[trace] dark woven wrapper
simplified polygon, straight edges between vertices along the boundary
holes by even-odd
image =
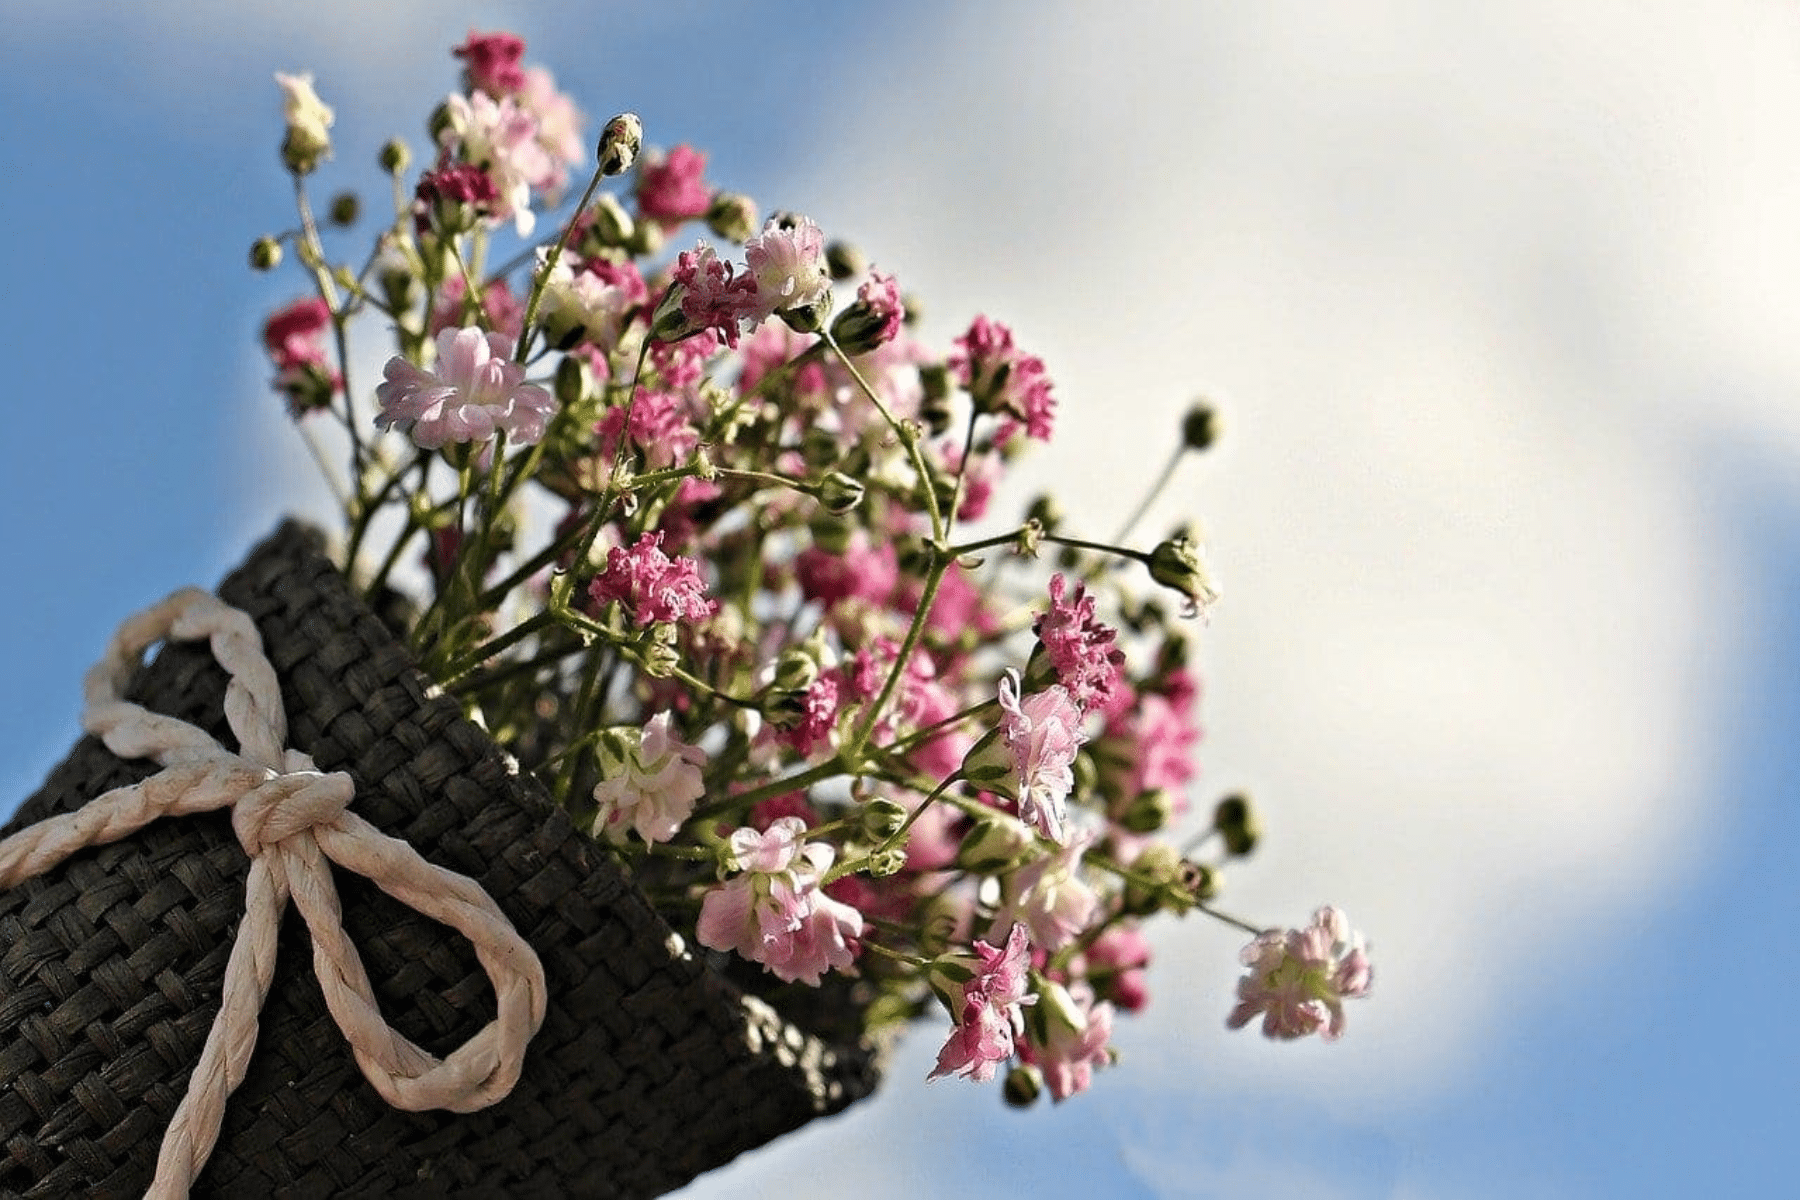
[[[477,880],[536,950],[546,970],[550,1006],[516,1089],[498,1105],[473,1114],[395,1111],[362,1078],[312,976],[310,943],[296,913],[284,918],[277,970],[248,1077],[228,1101],[221,1136],[194,1194],[225,1196],[646,1196],[664,1193],[751,1148],[870,1093],[878,1075],[870,1047],[829,1043],[800,1030],[688,953],[620,867],[569,822],[533,780],[515,775],[488,736],[431,688],[399,643],[353,593],[305,529],[288,524],[255,551],[218,591],[255,620],[281,682],[293,746],[356,779],[355,811],[436,863]],[[242,909],[247,861],[224,814],[162,819],[120,843],[86,851],[0,898],[0,1193],[35,1197],[140,1196],[218,1007],[224,966]],[[346,919],[390,1024],[426,1049],[445,1054],[493,1018],[493,990],[467,942],[348,872],[336,872]],[[221,712],[225,676],[203,645],[168,645],[143,669],[128,694],[141,704],[199,725],[236,749]],[[7,833],[154,773],[153,763],[123,761],[85,737],[5,829]]]

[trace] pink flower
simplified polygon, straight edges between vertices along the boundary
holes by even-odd
[[[800,710],[794,723],[776,733],[775,739],[791,747],[803,758],[810,758],[819,743],[834,743],[840,705],[838,680],[834,675],[822,674],[808,686],[800,701]]]
[[[1066,988],[1062,984],[1050,983],[1042,995],[1022,1056],[1040,1068],[1053,1098],[1059,1102],[1088,1089],[1094,1067],[1110,1065],[1113,1060],[1109,1048],[1114,1012],[1110,1003],[1094,1001],[1090,990],[1084,987]]]
[[[1021,1005],[1036,1003],[1036,995],[1027,991],[1030,960],[1027,930],[1015,924],[1008,936],[1004,950],[981,940],[974,944],[979,963],[974,976],[965,983],[960,996],[952,998],[954,1026],[928,1079],[957,1074],[981,1083],[993,1079],[996,1067],[1010,1059],[1015,1051],[1015,1040],[1025,1034],[1025,1020]]]
[[[895,276],[871,267],[868,279],[858,289],[857,302],[865,307],[876,328],[871,337],[877,346],[894,340],[899,334],[905,314],[903,301]]]
[[[540,145],[537,118],[510,95],[497,100],[482,90],[467,97],[455,93],[446,99],[447,120],[438,140],[443,150],[483,169],[491,180],[497,197],[492,208],[494,217],[511,217],[520,236],[530,235],[536,220],[530,206],[532,189],[553,189],[560,180],[561,168]]]
[[[747,275],[737,275],[735,266],[720,259],[710,245],[701,242],[694,250],[681,252],[671,273],[671,291],[664,296],[657,315],[658,336],[670,342],[706,329],[715,330],[730,348],[736,348],[743,323],[757,311],[757,290],[755,280]],[[681,318],[679,326],[664,333],[663,328],[672,303]]]
[[[1085,584],[1077,581],[1072,598],[1067,596],[1065,578],[1060,572],[1052,577],[1049,587],[1050,607],[1033,626],[1059,678],[1076,704],[1085,711],[1108,700],[1119,681],[1125,654],[1114,645],[1118,632],[1097,619],[1095,598],[1087,594]]]
[[[1051,954],[1075,940],[1101,914],[1101,898],[1079,875],[1080,860],[1092,837],[1083,833],[1054,853],[1039,855],[1024,866],[1001,877],[1001,898],[990,936],[1016,923],[1028,928],[1032,942]]]
[[[747,242],[744,249],[748,272],[755,282],[756,298],[753,319],[760,320],[778,312],[807,308],[819,302],[829,293],[830,278],[825,259],[823,232],[810,218],[802,217],[788,224],[771,217],[761,233]]]
[[[634,827],[644,842],[652,844],[671,840],[692,813],[695,804],[705,793],[700,768],[706,758],[703,751],[674,737],[669,732],[670,713],[661,712],[640,729],[608,730],[598,744],[601,779],[592,794],[599,806],[593,833],[603,833],[616,843],[625,842],[627,825]]]
[[[567,181],[567,167],[585,162],[587,142],[582,132],[582,115],[570,97],[557,89],[552,74],[542,67],[526,68],[523,89],[519,97],[520,104],[535,117],[537,124],[537,142],[551,160],[552,168],[549,177],[540,185],[546,192],[551,203],[555,203]]]
[[[446,328],[458,328],[485,316],[485,326],[495,332],[504,334],[509,342],[515,342],[522,327],[525,303],[514,294],[505,279],[492,279],[482,291],[479,313],[466,304],[467,285],[460,274],[450,274],[443,280],[428,321],[427,332],[434,338]]]
[[[630,415],[629,435],[631,442],[644,451],[647,464],[654,468],[668,468],[686,460],[699,444],[701,434],[691,423],[686,404],[681,397],[660,391],[639,390],[629,405]],[[602,458],[610,464],[616,453],[621,430],[625,427],[627,406],[621,405],[609,409],[595,426]]]
[[[678,145],[665,156],[645,154],[639,168],[636,192],[640,215],[668,226],[678,225],[686,220],[705,215],[711,204],[711,192],[703,180],[706,163],[706,156],[687,144]]]
[[[1006,414],[1023,423],[1029,436],[1046,441],[1052,434],[1055,403],[1042,359],[1017,350],[1009,327],[977,315],[968,332],[956,340],[948,364],[962,386],[969,390],[977,411]]]
[[[1087,948],[1084,956],[1089,979],[1099,993],[1126,1011],[1137,1012],[1147,1005],[1149,997],[1145,976],[1151,953],[1148,941],[1136,924],[1113,924]]]
[[[1066,801],[1074,782],[1072,765],[1085,738],[1080,729],[1081,714],[1066,688],[1058,684],[1020,700],[1018,674],[1010,668],[1000,681],[998,696],[1003,713],[1002,734],[1013,763],[1012,793],[1017,799],[1020,818],[1058,844],[1067,842]]]
[[[717,602],[705,597],[705,585],[700,577],[697,562],[682,555],[672,559],[661,550],[662,533],[644,533],[633,548],[615,547],[609,550],[606,568],[589,586],[589,595],[597,605],[616,600],[624,603],[639,626],[660,622],[705,620],[717,610]]]
[[[381,409],[374,419],[378,427],[401,427],[421,448],[436,449],[450,442],[486,442],[501,430],[516,444],[532,444],[541,439],[556,401],[544,387],[523,383],[526,368],[510,359],[511,345],[506,335],[469,328],[443,330],[436,337],[437,370],[422,369],[397,354],[384,366],[385,381],[375,389]]]
[[[472,90],[482,90],[497,99],[517,93],[525,87],[525,74],[520,66],[526,43],[517,36],[502,32],[479,34],[471,30],[465,42],[451,51],[455,56],[464,60],[466,86]]]
[[[326,362],[326,352],[322,341],[325,331],[331,327],[331,311],[325,301],[316,296],[298,300],[271,314],[265,322],[262,335],[265,346],[278,371],[305,366],[323,366]]]
[[[776,820],[765,832],[742,827],[730,835],[729,864],[742,872],[704,895],[696,931],[699,942],[712,949],[734,952],[765,967],[782,980],[816,986],[827,970],[848,968],[855,962],[864,921],[856,909],[827,895],[818,884],[836,857],[829,844],[803,842],[806,824],[797,816]]]
[[[422,173],[417,184],[412,209],[416,231],[420,233],[454,234],[472,229],[479,223],[497,217],[503,208],[494,180],[479,167],[468,163],[450,162]],[[461,277],[452,276],[460,286]]]
[[[1266,931],[1242,951],[1241,960],[1250,972],[1238,982],[1238,1003],[1228,1018],[1228,1027],[1241,1028],[1260,1013],[1264,1035],[1276,1039],[1296,1039],[1315,1032],[1328,1042],[1341,1036],[1345,1026],[1342,1000],[1366,995],[1373,977],[1362,936],[1354,932],[1342,910],[1327,906],[1318,909],[1307,928]]]
[[[794,564],[795,575],[805,596],[828,606],[854,598],[861,598],[875,604],[885,604],[891,597],[899,578],[897,553],[892,542],[884,540],[873,546],[867,532],[859,527],[852,533],[846,549],[838,555],[814,546],[797,555]]]

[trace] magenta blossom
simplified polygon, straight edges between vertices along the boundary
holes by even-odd
[[[690,219],[704,216],[711,205],[711,190],[704,181],[706,155],[683,143],[675,147],[665,156],[645,153],[639,168],[636,192],[640,214],[669,227]]]
[[[521,64],[526,42],[515,35],[502,32],[479,34],[471,30],[463,44],[454,48],[452,53],[464,61],[465,83],[470,90],[482,90],[496,99],[518,93],[524,88],[526,80]]]
[[[331,327],[331,311],[325,301],[317,297],[308,297],[296,301],[274,312],[265,322],[262,335],[264,344],[278,371],[305,366],[323,366],[327,360],[322,338]]]
[[[437,370],[422,369],[397,354],[384,366],[385,381],[375,389],[381,410],[374,419],[378,427],[403,429],[421,448],[432,449],[451,443],[487,442],[500,430],[517,444],[533,444],[540,440],[556,401],[545,388],[524,383],[525,368],[511,359],[511,342],[505,335],[472,327],[442,330],[436,337]]]
[[[717,602],[707,597],[695,560],[682,556],[670,557],[661,550],[662,533],[644,533],[632,548],[611,547],[605,568],[589,586],[589,595],[597,605],[616,600],[624,604],[638,626],[662,622],[705,620],[718,610]]]
[[[766,831],[740,827],[729,836],[729,864],[742,872],[704,895],[696,930],[700,943],[715,950],[735,952],[750,961],[758,962],[783,981],[817,985],[826,971],[851,967],[859,950],[864,921],[858,910],[824,893],[819,882],[836,857],[831,846],[804,842],[805,822],[796,816],[777,819]]]
[[[721,259],[710,245],[701,242],[694,250],[681,252],[671,273],[671,289],[658,306],[656,335],[663,340],[674,341],[704,330],[715,330],[727,345],[735,350],[744,323],[758,314],[757,285],[751,276],[736,273],[736,266]],[[680,320],[672,329],[666,323],[678,313]]]
[[[598,807],[594,831],[622,844],[629,826],[648,844],[670,841],[692,813],[695,803],[705,794],[701,767],[707,759],[704,752],[669,733],[670,714],[665,711],[652,718],[642,729],[608,730],[597,743],[601,780],[592,791]]]
[[[1027,990],[1030,961],[1028,933],[1023,926],[1014,925],[1002,950],[982,940],[973,945],[980,964],[959,995],[952,997],[952,1014],[955,1024],[928,1079],[957,1074],[981,1083],[993,1079],[996,1067],[1010,1059],[1015,1051],[1015,1041],[1026,1033],[1022,1006],[1036,1003],[1037,996]]]
[[[1261,1013],[1263,1034],[1274,1039],[1297,1039],[1316,1032],[1326,1041],[1340,1038],[1345,1026],[1342,1000],[1366,995],[1373,977],[1362,936],[1354,932],[1342,910],[1327,906],[1316,910],[1312,923],[1304,929],[1266,931],[1244,949],[1240,958],[1250,972],[1238,982],[1238,1003],[1227,1020],[1230,1028],[1240,1028]]]
[[[1115,644],[1117,631],[1096,618],[1096,600],[1086,592],[1085,583],[1077,582],[1072,596],[1067,595],[1065,577],[1059,572],[1049,582],[1050,607],[1033,626],[1062,684],[1067,688],[1072,699],[1084,711],[1106,703],[1118,685],[1125,655]]]
[[[1030,437],[1048,441],[1053,429],[1055,401],[1051,394],[1052,386],[1041,359],[1017,350],[1009,327],[978,315],[965,335],[956,339],[947,363],[961,385],[968,389],[978,412],[1004,413],[1023,424]]]

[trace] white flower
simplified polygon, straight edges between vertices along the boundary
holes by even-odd
[[[706,759],[703,751],[669,734],[669,713],[655,715],[641,730],[608,730],[598,745],[602,778],[592,793],[599,806],[594,831],[622,844],[629,824],[647,844],[672,840],[705,791],[700,766]]]
[[[436,339],[437,371],[422,369],[397,354],[384,366],[385,381],[375,389],[381,411],[374,417],[377,426],[402,428],[421,448],[436,449],[450,442],[485,442],[502,429],[515,444],[533,444],[540,440],[556,401],[543,387],[524,383],[525,367],[511,360],[511,341],[503,334],[467,327],[441,330]]]

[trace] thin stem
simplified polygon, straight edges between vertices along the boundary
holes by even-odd
[[[1114,536],[1114,542],[1123,542],[1132,529],[1145,514],[1172,478],[1186,451],[1185,445],[1178,444],[1157,479],[1143,497],[1137,507],[1125,521]]]
[[[865,379],[850,358],[840,347],[828,329],[821,331],[821,336],[835,354],[863,393],[873,404],[908,452],[925,498],[932,527],[933,541],[941,543],[945,536],[945,525],[938,503],[931,475],[924,460],[916,430],[902,425]]]
[[[876,701],[865,711],[850,740],[849,751],[852,761],[859,758],[883,710],[893,694],[919,642],[941,581],[951,561],[949,557],[937,556],[931,564],[920,599],[915,609],[906,635]]]
[[[562,233],[550,250],[541,268],[536,274],[531,292],[528,297],[514,356],[514,360],[524,364],[536,318],[549,277],[572,236],[577,220],[590,202],[603,176],[598,166],[569,219],[563,223]]]

